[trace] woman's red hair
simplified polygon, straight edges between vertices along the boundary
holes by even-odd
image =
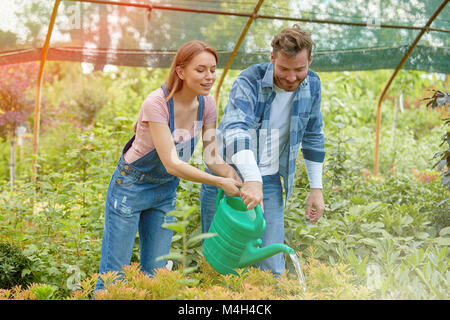
[[[211,53],[215,58],[217,64],[218,60],[217,54],[215,50],[204,42],[196,40],[193,40],[186,43],[179,48],[172,63],[170,70],[169,75],[165,82],[167,88],[169,92],[169,96],[167,97],[167,101],[178,91],[182,88],[183,84],[183,80],[179,78],[176,69],[178,66],[183,67],[189,64],[190,61],[198,54],[205,51]]]
[[[190,61],[198,54],[205,51],[211,53],[215,58],[217,64],[218,60],[217,54],[215,50],[204,42],[196,40],[193,40],[186,43],[179,48],[173,60],[168,77],[165,82],[165,84],[169,92],[169,95],[166,99],[168,102],[172,96],[183,87],[183,80],[179,78],[176,69],[178,66],[183,67],[189,64]],[[138,126],[136,122],[133,129],[135,133]]]

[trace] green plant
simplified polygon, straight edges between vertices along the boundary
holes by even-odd
[[[58,298],[56,293],[58,289],[56,286],[54,286],[43,284],[34,284],[30,286],[30,290],[33,295],[35,296],[35,300],[55,300]]]
[[[447,142],[447,149],[439,152],[434,155],[433,159],[438,159],[438,161],[434,164],[433,168],[438,167],[436,168],[440,171],[447,167],[447,169],[444,173],[441,183],[448,189],[450,189],[450,132],[448,129],[441,138],[441,143],[439,147],[442,147]],[[450,106],[450,95],[447,93],[439,91],[435,91],[434,95],[423,100],[430,100],[427,104],[428,107],[435,108],[439,105],[444,107],[446,106]],[[444,127],[450,126],[450,117],[443,119],[444,123]],[[450,198],[448,198],[444,201],[448,201]]]
[[[304,189],[305,179],[302,173],[297,178],[296,187],[292,196],[300,201],[291,202],[286,206],[285,217],[286,240],[289,246],[302,253],[305,258],[311,257],[331,264],[342,263],[348,265],[357,283],[364,284],[375,290],[377,299],[446,299],[447,282],[442,280],[448,277],[448,254],[442,251],[443,247],[449,244],[449,227],[447,220],[434,221],[438,209],[435,204],[442,200],[443,194],[438,191],[440,187],[438,181],[424,183],[412,175],[393,173],[388,178],[380,179],[365,178],[364,175],[356,176],[342,184],[339,190],[332,189],[331,179],[324,183],[324,195],[327,208],[323,217],[315,225],[302,218],[303,210],[301,203],[309,191]],[[406,259],[419,253],[422,249],[431,260],[424,259],[417,267],[419,271],[411,271]],[[448,217],[448,208],[442,212],[442,217]],[[432,259],[439,262],[431,263]]]
[[[4,288],[8,289],[18,285],[25,285],[29,283],[33,278],[31,271],[31,261],[25,256],[20,248],[16,246],[9,243],[0,243],[0,288]]]
[[[327,150],[328,158],[326,162],[326,170],[331,181],[333,186],[341,186],[342,183],[348,179],[350,173],[350,169],[346,163],[349,157],[346,148],[347,143],[353,142],[355,140],[352,138],[343,138],[341,132],[345,127],[345,123],[338,123],[332,122],[336,129],[335,129],[328,139],[329,143],[327,143]],[[336,139],[330,137],[337,137]]]
[[[167,213],[170,215],[175,216],[177,222],[164,224],[162,226],[175,232],[173,239],[174,244],[172,246],[171,252],[167,255],[158,257],[158,260],[172,259],[181,264],[183,273],[189,273],[195,271],[198,267],[195,263],[195,261],[201,254],[199,246],[200,246],[202,240],[215,235],[216,234],[204,233],[200,233],[196,232],[188,238],[188,228],[192,222],[199,214],[199,207],[186,204],[182,198],[177,202],[178,210]],[[182,240],[180,244],[176,244],[178,240]]]
[[[354,278],[349,272],[349,268],[343,264],[337,264],[329,266],[310,257],[304,267],[307,277],[307,292],[303,291],[296,278],[291,274],[285,273],[276,280],[270,272],[250,267],[243,276],[227,275],[222,275],[216,272],[212,268],[202,257],[197,263],[200,270],[188,274],[175,271],[170,271],[164,268],[158,269],[154,277],[149,277],[142,272],[136,262],[123,268],[124,280],[117,280],[117,275],[113,273],[106,276],[109,280],[104,290],[97,291],[95,295],[96,300],[136,299],[155,300],[177,299],[190,300],[209,300],[226,299],[230,300],[305,299],[374,299],[374,290],[356,282]],[[71,299],[91,299],[91,284],[95,282],[96,275],[82,281],[82,288],[71,293]]]

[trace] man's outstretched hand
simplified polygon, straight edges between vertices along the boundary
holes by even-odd
[[[325,210],[325,207],[323,198],[322,189],[311,189],[311,190],[307,198],[306,203],[305,213],[307,218],[309,218],[311,222],[317,222],[322,216]]]

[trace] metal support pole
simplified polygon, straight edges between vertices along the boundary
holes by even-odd
[[[444,0],[438,8],[433,14],[422,29],[413,42],[405,54],[396,68],[382,92],[379,98],[377,106],[376,119],[376,136],[375,141],[374,164],[374,171],[373,173],[376,177],[378,174],[379,137],[380,135],[381,111],[381,105],[382,101],[395,77],[402,66],[414,48],[420,40],[423,35],[429,28],[432,23],[439,14],[447,4],[450,0]]]
[[[264,0],[259,0],[257,4],[254,9],[252,14],[247,21],[246,25],[245,25],[233,50],[224,68],[220,79],[216,88],[215,97],[216,103],[219,107],[219,95],[221,86],[228,71],[241,44],[247,33],[259,10]]]
[[[41,57],[40,65],[37,82],[35,100],[34,116],[33,139],[33,147],[32,168],[32,172],[31,179],[32,183],[36,183],[37,167],[37,162],[39,143],[40,121],[41,94],[41,90],[43,81],[44,68],[46,60],[50,42],[50,40],[53,29],[60,0],[55,0],[55,1],[50,21]]]

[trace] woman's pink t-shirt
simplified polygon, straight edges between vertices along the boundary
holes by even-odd
[[[169,115],[168,106],[165,100],[165,96],[163,90],[159,88],[148,95],[142,105],[138,118],[135,140],[129,150],[125,153],[124,158],[126,162],[131,163],[135,161],[154,149],[155,149],[148,122],[155,122],[169,124]],[[217,115],[215,100],[211,95],[204,96],[205,106],[204,104],[203,125],[212,123],[216,123]],[[194,125],[188,135],[186,130],[174,130],[174,141],[177,142],[190,139],[194,134]]]

